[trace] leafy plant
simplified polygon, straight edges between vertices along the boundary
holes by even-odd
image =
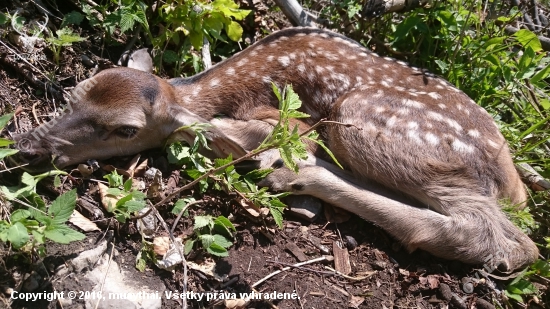
[[[147,6],[143,1],[137,0],[125,0],[121,1],[115,0],[111,0],[103,4],[93,6],[87,3],[82,4],[82,9],[91,25],[101,27],[105,32],[105,38],[110,39],[118,28],[122,34],[132,30],[137,23],[142,26],[145,30],[150,40],[152,40],[152,35],[150,31],[149,24],[146,14]]]
[[[0,160],[4,159],[4,158],[15,154],[19,151],[16,149],[11,149],[7,147],[15,142],[12,141],[4,138],[0,138]],[[13,117],[13,113],[9,113],[11,114],[7,114],[0,117],[0,131],[2,131],[7,124],[9,120]]]
[[[75,33],[69,28],[63,28],[56,31],[57,37],[52,36],[47,39],[54,54],[54,62],[59,65],[61,51],[63,47],[67,47],[72,45],[74,43],[83,41],[87,38],[80,37],[80,35]]]
[[[220,257],[224,257],[228,256],[227,248],[229,248],[233,243],[224,236],[225,235],[232,238],[233,236],[231,231],[235,232],[236,230],[232,223],[224,216],[213,217],[208,215],[206,216],[195,216],[194,221],[194,232],[195,238],[187,240],[184,247],[184,254],[188,254],[196,243],[203,247],[210,254]]]
[[[74,210],[76,201],[76,190],[72,190],[60,195],[47,209],[43,200],[35,193],[30,196],[30,200],[32,205],[28,205],[28,209],[18,209],[12,212],[8,220],[0,220],[0,239],[4,242],[10,242],[15,249],[20,249],[26,246],[33,248],[37,245],[43,245],[46,238],[58,243],[65,244],[84,239],[85,235],[72,229],[65,224],[70,217]],[[43,253],[43,247],[38,251]]]
[[[517,277],[507,285],[506,289],[504,292],[507,297],[516,301],[520,303],[524,303],[524,296],[530,296],[539,294],[538,290],[533,284],[530,279],[530,277],[535,276],[540,276],[546,278],[550,278],[550,265],[547,261],[541,260],[537,260],[535,263],[525,270]]]
[[[119,222],[123,223],[130,218],[132,213],[138,212],[144,208],[146,204],[146,195],[140,191],[132,188],[132,179],[130,178],[124,182],[123,180],[123,176],[118,174],[116,170],[111,173],[104,176],[104,178],[108,180],[110,188],[107,191],[107,211],[113,213],[115,217]]]

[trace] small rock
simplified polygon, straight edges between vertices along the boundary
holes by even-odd
[[[82,64],[88,68],[92,68],[96,65],[92,59],[86,55],[84,54],[81,55],[81,60]]]
[[[440,283],[439,288],[439,293],[442,299],[448,301],[450,301],[452,297],[452,292],[450,288],[447,284],[443,283]]]
[[[346,245],[349,250],[351,250],[355,249],[358,245],[358,244],[354,237],[347,235],[345,237]]]
[[[450,308],[463,309],[467,309],[467,306],[464,300],[454,293],[452,293],[452,296],[450,302],[449,301]]]
[[[478,309],[495,309],[495,306],[490,303],[487,301],[483,299],[478,298],[476,301],[476,305]]]
[[[468,277],[463,277],[461,280],[462,285],[462,289],[464,292],[469,294],[473,292],[474,288],[474,283],[472,279]]]
[[[387,265],[387,263],[383,261],[376,261],[372,263],[371,262],[372,268],[378,270],[382,270],[386,269]]]

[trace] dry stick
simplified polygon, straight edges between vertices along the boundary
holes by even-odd
[[[104,283],[105,285],[106,278],[109,272],[108,271],[110,267],[112,260],[113,255],[115,248],[114,243],[112,243],[112,247],[107,267],[104,278],[103,279],[100,290],[100,294],[102,294],[104,287]],[[94,307],[94,309],[97,309],[101,300],[99,297]]]
[[[340,275],[341,276],[349,280],[356,281],[361,281],[366,279],[370,277],[376,273],[376,271],[375,271],[370,274],[366,276],[360,277],[352,277],[344,274],[328,266],[325,266],[325,269],[329,270],[334,274]]]
[[[170,231],[170,233],[173,233],[177,224],[181,218],[183,214],[189,207],[200,203],[205,202],[207,202],[203,199],[195,201],[194,201],[187,204],[179,213],[174,222]]]
[[[294,264],[291,266],[285,267],[282,269],[274,272],[268,275],[255,283],[250,288],[254,288],[272,277],[278,274],[288,270],[294,267],[298,267],[318,262],[327,260],[326,256],[323,256],[318,258],[303,262]]]

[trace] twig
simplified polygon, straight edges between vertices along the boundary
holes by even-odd
[[[173,233],[177,224],[181,218],[184,212],[191,206],[204,202],[207,202],[203,199],[195,201],[194,201],[187,204],[179,213],[174,222],[170,231],[170,233]]]
[[[294,264],[291,266],[285,267],[282,269],[274,272],[261,279],[252,285],[251,284],[251,288],[254,288],[274,276],[290,269],[294,267],[298,267],[318,262],[327,260],[326,256],[323,256],[318,258],[303,262]]]
[[[112,243],[111,246],[111,252],[110,254],[108,263],[104,278],[103,278],[100,290],[100,295],[102,294],[104,287],[105,281],[106,283],[106,278],[109,273],[108,271],[111,265],[113,255],[115,248],[114,243]],[[94,309],[97,309],[101,300],[99,297],[94,307]]]
[[[377,271],[375,271],[370,274],[366,276],[360,277],[352,277],[344,274],[328,266],[325,266],[325,269],[329,270],[335,274],[339,275],[349,280],[356,281],[361,281],[366,279],[377,273]]]
[[[334,272],[328,271],[323,271],[315,270],[310,268],[298,266],[295,266],[292,264],[279,261],[267,260],[266,262],[279,264],[298,269],[308,271],[319,274],[324,275],[334,275]]]

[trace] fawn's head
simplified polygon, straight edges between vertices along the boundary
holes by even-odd
[[[116,156],[133,154],[151,148],[160,147],[168,135],[178,127],[202,120],[178,105],[174,93],[173,87],[165,81],[151,74],[128,68],[117,68],[103,71],[95,76],[80,83],[74,89],[69,103],[60,116],[26,133],[15,136],[21,159],[34,165],[50,161],[56,166],[60,168],[90,159],[104,159]]]

